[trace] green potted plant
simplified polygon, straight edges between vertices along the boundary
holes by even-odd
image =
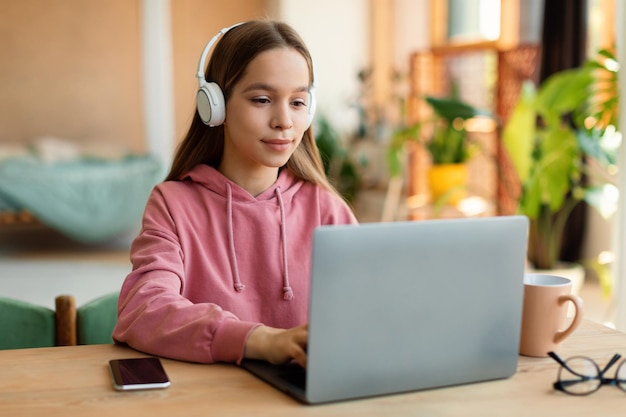
[[[530,221],[528,261],[535,269],[552,269],[558,266],[564,228],[575,206],[583,200],[606,216],[611,214],[611,201],[615,207],[617,189],[611,182],[610,169],[614,164],[617,152],[616,138],[617,100],[617,63],[612,53],[603,49],[596,60],[591,60],[583,67],[559,72],[552,75],[537,88],[531,83],[524,84],[520,98],[503,130],[503,143],[521,184],[521,190],[518,202],[518,213],[527,216]]]
[[[325,116],[321,115],[317,120],[315,137],[316,141],[324,167],[325,172],[331,183],[344,198],[348,202],[353,203],[359,190],[360,182],[360,175],[356,166],[345,149],[341,146],[341,138],[339,134],[331,125],[329,121]]]
[[[469,119],[480,116],[492,117],[490,112],[470,105],[460,100],[457,88],[454,87],[451,96],[442,98],[431,96],[425,96],[424,100],[432,110],[432,117],[410,125],[402,126],[394,132],[388,151],[388,164],[391,177],[402,175],[402,171],[405,145],[409,142],[422,144],[429,153],[432,164],[429,174],[429,181],[433,200],[456,202],[463,196],[468,177],[466,162],[470,159],[477,147],[468,134],[465,122]]]

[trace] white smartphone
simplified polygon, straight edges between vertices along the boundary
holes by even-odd
[[[119,391],[148,389],[166,388],[170,386],[170,381],[158,357],[144,357],[143,358],[121,359],[109,360],[109,366],[113,381],[114,388]]]

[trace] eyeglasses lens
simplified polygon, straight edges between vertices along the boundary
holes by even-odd
[[[566,360],[567,367],[561,367],[559,371],[559,380],[564,390],[570,394],[579,395],[584,395],[595,391],[600,387],[601,381],[599,376],[600,372],[597,365],[591,359],[577,357]],[[626,370],[624,370],[624,375],[626,378]],[[626,380],[623,382],[626,384]]]
[[[623,390],[626,391],[626,366],[624,365],[626,361],[623,361],[617,369],[615,377],[617,381],[617,386]]]

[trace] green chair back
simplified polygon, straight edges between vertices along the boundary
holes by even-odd
[[[115,292],[98,298],[85,304],[77,309],[76,323],[77,329],[77,342],[80,345],[93,344],[113,344],[112,333],[117,321],[117,306],[119,293]]]
[[[18,300],[0,297],[0,349],[13,349],[43,347],[48,347],[55,346],[55,311],[45,307]]]

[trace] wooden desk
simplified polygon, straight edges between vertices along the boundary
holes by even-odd
[[[510,379],[316,406],[302,405],[235,366],[229,365],[204,365],[162,360],[172,382],[169,389],[135,392],[115,392],[112,386],[107,365],[109,359],[116,358],[146,356],[127,348],[111,345],[93,345],[6,351],[0,351],[0,416],[83,416],[183,417],[196,416],[360,416],[499,416],[594,416],[623,415],[626,404],[626,393],[616,387],[606,386],[590,396],[574,397],[552,390],[558,366],[552,359],[520,357],[518,372]],[[565,357],[577,354],[590,356],[603,366],[615,352],[626,354],[626,335],[587,320],[562,346],[560,352]]]

